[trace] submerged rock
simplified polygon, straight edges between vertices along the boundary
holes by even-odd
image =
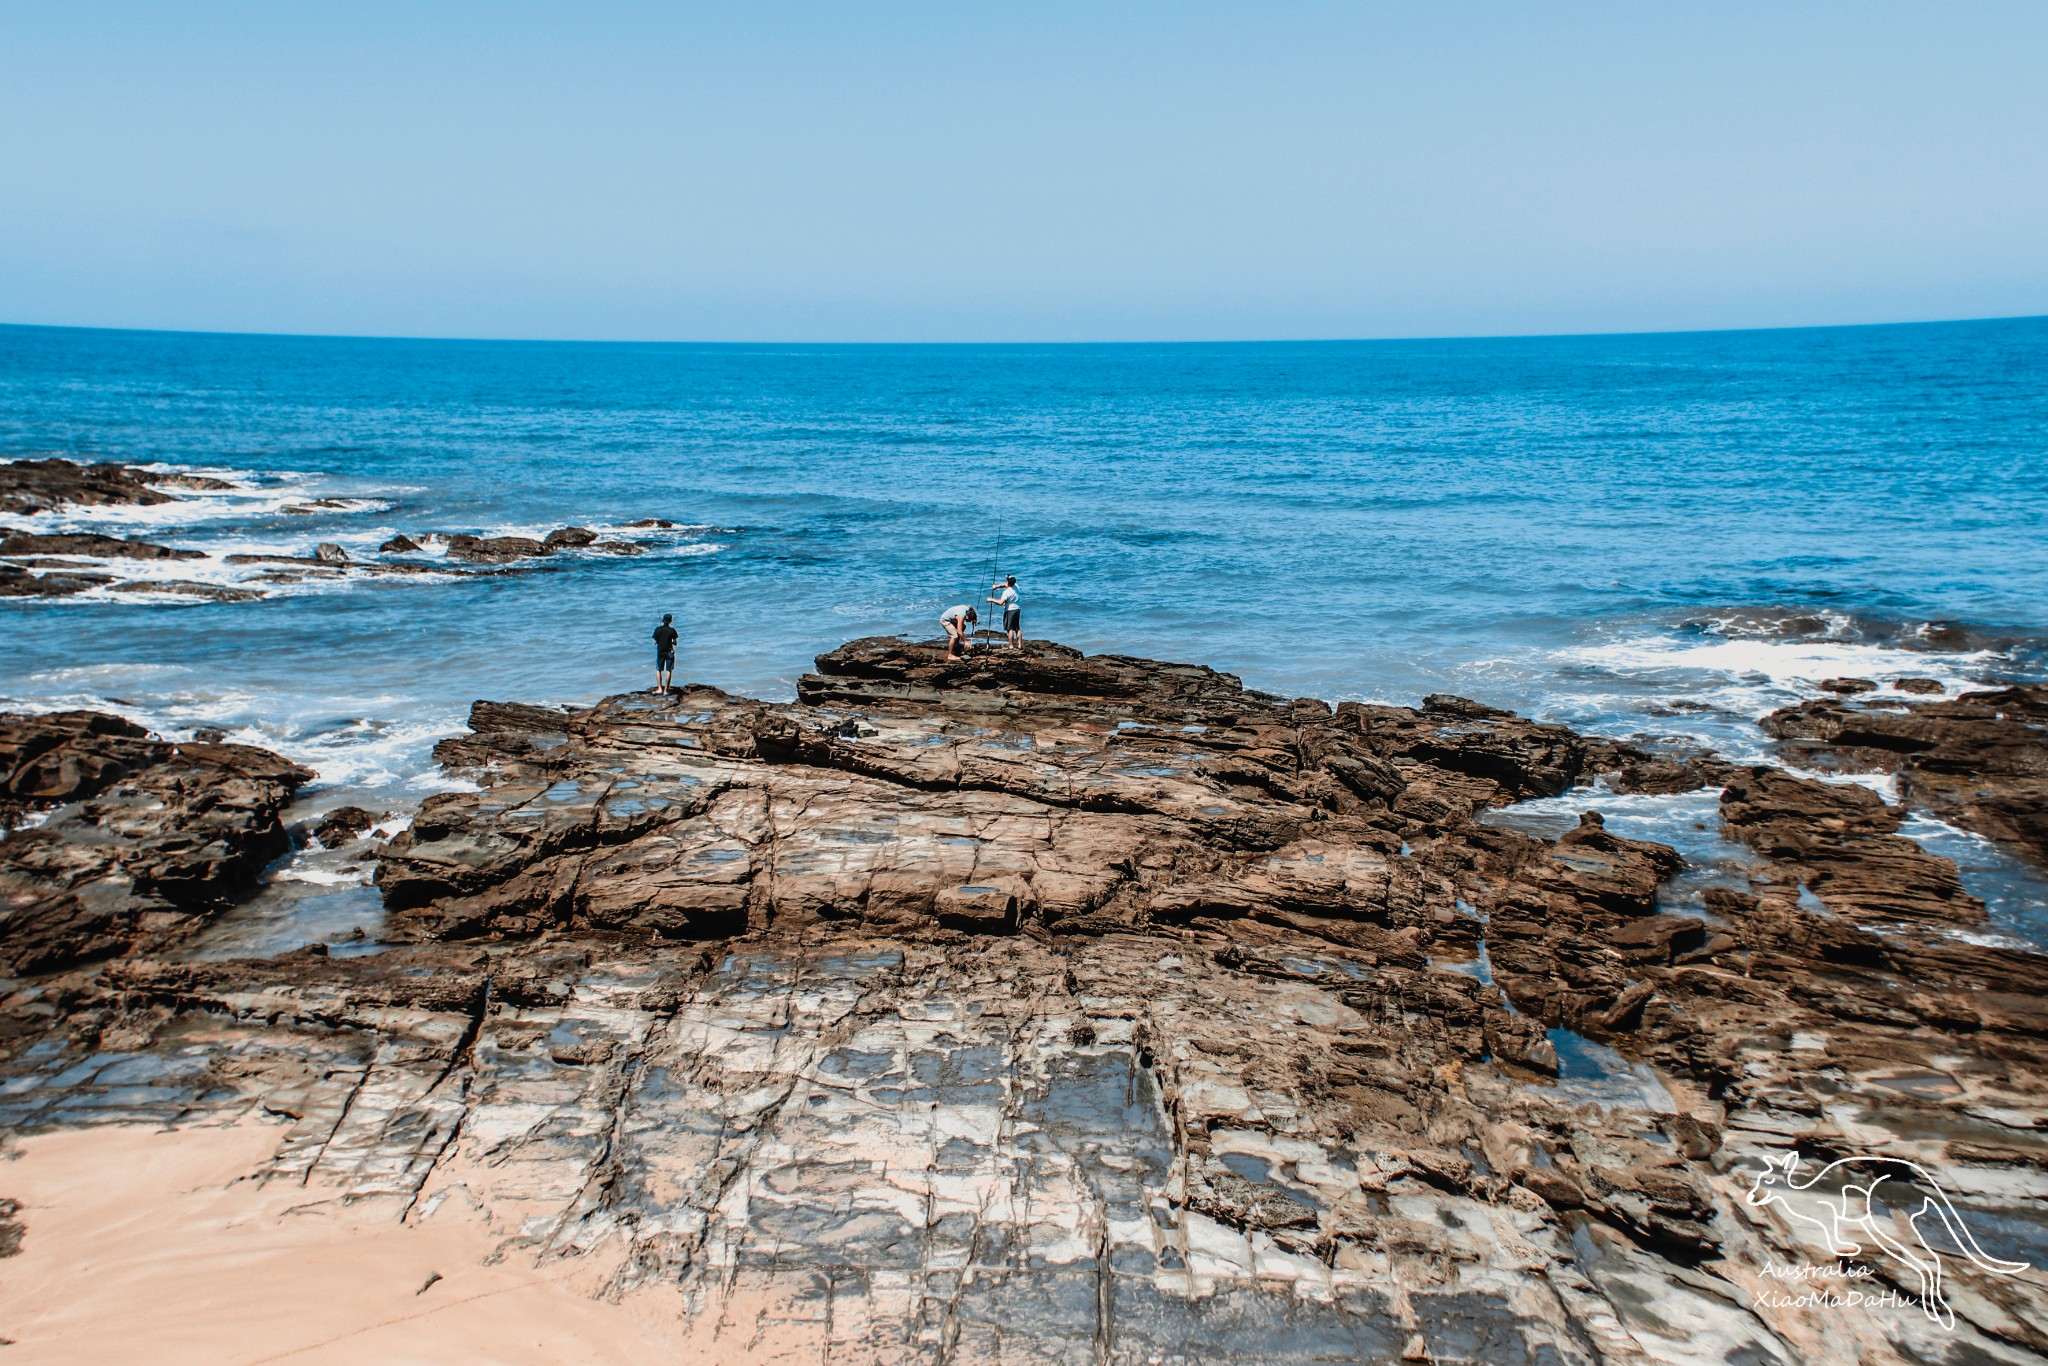
[[[218,602],[239,602],[255,600],[265,596],[258,590],[191,581],[174,580],[121,581],[111,585],[119,591],[149,593],[198,598]]]

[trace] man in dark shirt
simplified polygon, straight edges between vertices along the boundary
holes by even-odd
[[[679,635],[672,624],[673,614],[664,614],[661,623],[653,632],[653,638],[656,648],[657,688],[653,690],[660,695],[671,691],[671,683],[675,662],[675,653]]]

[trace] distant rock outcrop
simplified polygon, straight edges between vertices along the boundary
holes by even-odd
[[[110,462],[85,464],[55,457],[0,462],[0,511],[32,515],[63,506],[156,505],[178,500],[168,489],[219,490],[231,487],[226,482],[208,477],[164,471],[150,471]]]

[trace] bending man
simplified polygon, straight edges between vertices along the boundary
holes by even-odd
[[[971,633],[974,624],[979,620],[975,607],[962,604],[947,608],[940,619],[947,638],[947,655],[949,659],[961,657],[972,650]]]

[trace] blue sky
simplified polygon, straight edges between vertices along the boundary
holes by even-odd
[[[1769,326],[2048,313],[2048,3],[1479,3],[843,3],[123,4],[0,4],[0,322],[227,330],[632,339],[1001,340],[1366,337]]]

